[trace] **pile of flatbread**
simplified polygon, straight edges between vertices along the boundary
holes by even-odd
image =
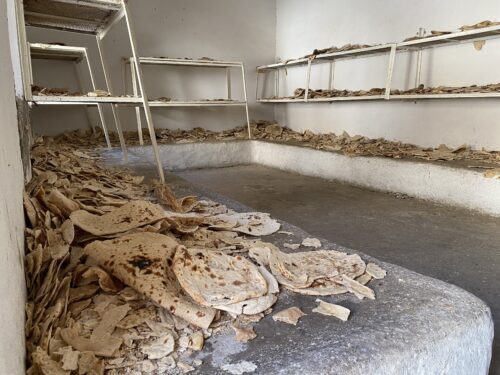
[[[26,306],[26,341],[30,374],[51,374],[156,373],[175,374],[192,371],[202,363],[191,354],[202,349],[206,338],[230,326],[234,331],[236,340],[245,342],[257,336],[251,325],[271,312],[280,292],[280,284],[291,291],[304,294],[323,295],[351,292],[361,298],[374,298],[373,291],[364,285],[372,278],[383,278],[386,272],[373,264],[365,264],[359,256],[326,250],[286,253],[260,238],[277,232],[281,225],[267,213],[252,212],[238,213],[217,202],[198,200],[192,196],[177,199],[166,185],[154,187],[160,205],[153,202],[141,178],[122,171],[108,169],[98,164],[95,156],[56,142],[37,143],[32,153],[34,177],[26,187],[24,202],[27,219],[25,268],[28,302]]]
[[[366,264],[357,254],[349,254],[333,250],[322,250],[302,252],[296,252],[288,254],[280,251],[277,247],[271,244],[261,243],[257,246],[250,248],[249,256],[262,266],[268,267],[279,283],[291,291],[308,295],[333,295],[351,292],[361,299],[366,298],[375,299],[375,292],[365,285],[373,278],[380,279],[385,278],[386,272],[373,263]]]

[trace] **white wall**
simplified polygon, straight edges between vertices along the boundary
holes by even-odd
[[[461,25],[475,23],[486,19],[500,21],[500,2],[496,0],[404,0],[363,0],[351,1],[329,0],[277,0],[276,57],[284,60],[308,54],[314,49],[349,43],[375,44],[400,41],[417,33],[419,26],[429,30],[455,30]],[[388,139],[414,143],[424,146],[433,146],[444,143],[455,147],[465,143],[477,148],[500,149],[500,106],[496,99],[462,99],[458,100],[437,100],[413,102],[337,102],[329,104],[280,104],[275,106],[276,119],[296,130],[310,129],[316,132],[331,132],[340,133],[345,130],[352,135],[359,134],[373,138],[384,137]],[[428,50],[423,54],[422,81],[426,86],[439,85],[467,85],[500,82],[500,70],[497,65],[500,58],[500,39],[488,41],[481,51],[476,51],[471,44]],[[382,56],[336,63],[335,88],[344,89],[365,89],[384,86],[388,57]],[[397,56],[393,87],[405,89],[413,87],[416,55],[402,54]],[[296,87],[304,87],[305,68],[289,68],[287,77],[281,76],[281,93],[291,94]],[[311,88],[328,88],[328,65],[313,67]]]
[[[0,268],[0,299],[1,303],[0,324],[1,339],[0,344],[0,374],[24,374],[24,319],[25,285],[23,268],[24,218],[22,203],[23,177],[15,100],[13,73],[9,50],[9,44],[7,27],[6,4],[5,0],[0,0],[0,56],[0,112],[2,135],[0,139],[0,248],[1,255]]]
[[[206,57],[244,62],[246,69],[251,118],[259,119],[263,118],[272,119],[274,115],[272,106],[255,105],[255,66],[273,61],[275,54],[275,0],[212,0],[208,1],[192,0],[129,0],[130,6],[141,56],[189,57],[193,58]],[[225,96],[225,71],[203,71],[184,68],[169,68],[145,67],[146,83],[150,99],[163,96],[181,99],[220,98]],[[154,108],[155,127],[186,128],[203,126],[216,131],[245,124],[244,108],[188,109]],[[85,111],[81,108],[60,108],[38,108],[34,111],[33,122],[35,130],[41,133],[50,134],[85,126]],[[124,20],[104,39],[113,82],[117,92],[121,93],[123,89],[120,59],[131,55]],[[91,37],[31,28],[28,37],[31,42],[63,42],[67,44],[88,46],[101,88],[104,82],[100,67],[96,59],[98,55],[95,40]],[[73,68],[68,64],[46,62],[34,64],[35,82],[50,87],[77,87]],[[122,109],[122,119],[127,128],[135,129],[135,112],[130,109]],[[233,98],[241,97],[240,75],[234,72],[232,76],[233,86]],[[98,124],[95,110],[93,116]]]

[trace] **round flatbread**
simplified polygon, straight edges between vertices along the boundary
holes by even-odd
[[[320,250],[287,254],[278,250],[274,247],[259,246],[250,250],[248,255],[258,261],[264,259],[268,260],[271,271],[281,285],[294,289],[301,289],[310,287],[315,280],[324,279],[331,279],[339,275],[345,275],[349,277],[354,278],[361,275],[365,272],[366,266],[365,262],[356,254],[349,255],[345,253],[332,250]]]
[[[89,233],[99,236],[119,233],[150,224],[155,222],[164,218],[164,211],[160,206],[147,201],[132,201],[110,212],[100,216],[91,213],[85,210],[79,210],[71,213],[70,217],[73,223],[80,228]]]
[[[254,264],[241,256],[231,256],[219,251],[203,249],[188,249],[181,247],[175,254],[173,270],[182,288],[198,303],[205,306],[227,305],[263,296],[268,292],[267,282]]]
[[[215,310],[200,306],[181,296],[181,288],[171,267],[176,252],[180,246],[175,240],[167,236],[154,233],[144,232],[124,236],[113,240],[93,242],[85,247],[84,252],[110,273],[127,285],[135,289],[175,315],[193,324],[203,328],[208,328],[215,315]]]

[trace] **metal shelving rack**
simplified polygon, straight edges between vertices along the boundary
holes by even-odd
[[[32,67],[32,60],[53,60],[66,61],[75,63],[75,71],[79,86],[80,92],[84,92],[83,83],[79,67],[81,63],[85,63],[89,73],[92,89],[96,91],[96,88],[93,71],[88,56],[88,48],[82,47],[36,43],[29,43],[29,56],[30,60],[29,65],[31,82],[34,82]],[[104,104],[97,104],[101,124],[108,148],[111,148],[111,144],[105,119],[102,106]],[[87,110],[87,115],[89,126],[92,126],[89,114]]]
[[[405,100],[428,99],[485,98],[493,98],[500,97],[500,93],[491,92],[479,93],[422,94],[405,95],[401,94],[391,94],[393,71],[397,53],[405,51],[417,51],[417,66],[415,74],[415,88],[420,84],[421,64],[422,51],[429,48],[435,48],[463,43],[468,43],[480,40],[486,40],[500,37],[500,25],[494,26],[471,30],[456,32],[437,36],[423,37],[422,28],[419,32],[420,38],[414,40],[396,43],[392,43],[345,51],[321,54],[311,58],[301,58],[257,67],[257,101],[263,103],[296,103],[319,102],[351,101],[360,100]],[[373,95],[342,97],[316,98],[309,98],[311,66],[315,64],[330,63],[330,71],[328,88],[333,90],[334,69],[336,60],[366,57],[382,54],[389,54],[389,58],[384,95]],[[307,66],[305,81],[306,90],[304,99],[288,98],[279,98],[279,71],[290,67]],[[275,79],[274,98],[259,98],[259,76],[270,72],[275,72]]]
[[[176,100],[167,101],[153,100],[149,101],[151,107],[208,107],[241,106],[245,107],[248,132],[249,139],[251,139],[251,133],[247,94],[244,66],[242,62],[223,61],[203,59],[186,59],[159,57],[140,57],[139,60],[142,65],[173,66],[179,66],[200,67],[225,69],[226,73],[226,100],[206,100],[184,101],[174,101]],[[230,73],[232,68],[241,70],[243,93],[244,101],[236,100],[232,100],[231,83],[231,75]],[[123,59],[123,64],[130,64],[130,69],[133,93],[136,98],[138,95],[137,78],[135,72],[135,62],[133,58]],[[140,108],[136,107],[137,126],[140,144],[143,145],[142,132],[142,124],[140,112]],[[127,87],[125,80],[124,86]]]
[[[126,0],[16,0],[16,10],[18,30],[18,39],[21,57],[24,90],[25,100],[38,105],[89,105],[110,104],[113,112],[124,157],[127,158],[127,152],[119,117],[117,111],[117,105],[122,104],[138,106],[143,105],[160,179],[164,182],[164,174],[155,135],[152,116],[143,81],[143,75],[138,53],[134,30],[129,9]],[[29,46],[26,36],[26,26],[46,28],[95,36],[108,91],[112,96],[104,97],[74,96],[33,96],[31,89],[32,83]],[[113,91],[105,61],[102,41],[112,27],[123,19],[126,23],[128,36],[131,46],[140,97],[127,97],[115,96]]]

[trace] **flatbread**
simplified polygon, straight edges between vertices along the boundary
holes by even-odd
[[[279,292],[279,286],[277,281],[273,275],[264,267],[260,265],[259,270],[266,280],[268,288],[268,292],[266,295],[231,304],[214,306],[215,308],[229,312],[238,315],[244,314],[245,315],[255,315],[267,310],[275,304],[277,300],[277,295]]]
[[[231,256],[219,251],[203,249],[188,249],[180,247],[176,253],[174,259],[173,270],[182,288],[198,303],[205,306],[227,305],[263,296],[268,292],[267,282],[258,269],[254,264],[241,256]]]
[[[124,232],[132,229],[150,224],[162,219],[165,215],[161,206],[145,201],[132,201],[101,216],[92,214],[85,210],[79,210],[72,213],[70,217],[74,224],[85,231],[97,236],[113,234]]]
[[[280,284],[292,289],[301,289],[310,287],[315,280],[324,279],[330,279],[339,275],[346,275],[352,278],[362,275],[365,271],[366,266],[362,259],[356,254],[349,255],[345,253],[332,250],[321,250],[305,252],[292,253],[288,254],[280,251],[273,247],[258,246],[249,250],[249,256],[263,263],[263,259],[269,259],[269,264],[271,271]]]
[[[175,253],[179,246],[175,240],[167,236],[155,233],[144,232],[124,236],[117,239],[105,241],[96,241],[86,246],[85,253],[93,259],[102,267],[124,283],[146,296],[175,315],[193,324],[203,328],[208,328],[215,315],[215,310],[199,306],[181,297],[181,288],[170,266],[174,258]]]
[[[264,236],[272,234],[276,232],[280,229],[280,223],[273,219],[271,219],[269,213],[252,212],[247,213],[230,213],[217,215],[213,218],[214,224],[210,226],[211,229],[226,230],[242,233],[254,236]]]

